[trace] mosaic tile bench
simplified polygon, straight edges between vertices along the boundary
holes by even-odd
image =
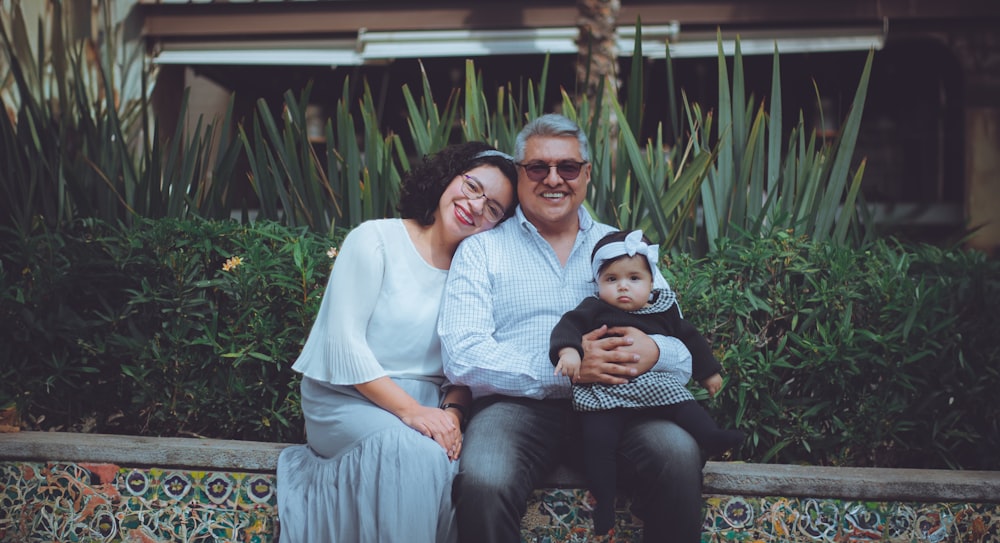
[[[278,530],[274,467],[281,444],[166,438],[150,438],[26,432],[0,435],[0,542],[275,542]],[[820,468],[709,462],[705,470],[705,521],[702,542],[802,542],[1000,542],[1000,472]],[[533,495],[522,525],[522,541],[534,543],[587,542],[590,538],[589,502],[574,473],[558,471]],[[642,525],[628,514],[626,504],[621,504],[617,533],[621,542],[640,541]]]

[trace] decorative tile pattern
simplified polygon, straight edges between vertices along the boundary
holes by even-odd
[[[593,540],[591,529],[591,515],[594,503],[589,493],[581,489],[543,489],[534,492],[528,503],[528,508],[522,522],[521,538],[523,543],[584,543]],[[619,503],[616,516],[615,541],[624,542],[641,541],[641,523],[627,512],[627,503]]]
[[[269,543],[275,540],[276,499],[274,493],[274,475],[224,472],[174,471],[155,469],[129,469],[107,464],[94,465],[53,463],[0,463],[0,542],[223,542]]]
[[[701,543],[858,543],[875,542],[898,543],[1000,543],[1000,504],[906,503],[866,502],[821,499],[726,496],[711,495],[705,497],[705,521]],[[522,543],[585,543],[593,540],[589,530],[591,507],[588,494],[582,490],[558,490],[535,491],[530,501],[522,526]],[[619,503],[615,542],[641,541],[641,522],[628,514],[627,503]]]
[[[0,543],[57,542],[129,543],[218,542],[269,543],[276,541],[277,520],[274,474],[122,468],[108,464],[0,462]],[[1000,504],[902,503],[706,495],[702,543],[937,543],[941,542],[1000,543]],[[593,539],[589,531],[591,507],[587,491],[576,489],[547,489],[534,492],[522,524],[523,543],[586,543]],[[626,543],[641,540],[641,523],[627,512],[627,503],[620,503],[615,541]]]
[[[960,542],[993,543],[1000,542],[1000,504],[912,503],[896,503],[766,497],[752,498],[725,496],[706,496],[707,514],[702,539],[703,543],[742,542],[817,542],[856,543],[871,542],[916,543]]]

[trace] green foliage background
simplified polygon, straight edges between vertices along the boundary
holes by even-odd
[[[23,254],[6,251],[0,259],[4,338],[1,355],[8,362],[0,372],[0,402],[15,400],[31,427],[148,435],[195,435],[264,440],[291,440],[302,438],[297,386],[290,369],[315,316],[332,261],[326,253],[335,242],[305,230],[263,221],[247,227],[232,221],[162,220],[143,221],[129,229],[110,228],[96,221],[80,222],[64,233],[34,237],[29,263],[20,262]],[[243,261],[228,271],[222,266],[235,255]]]
[[[1000,402],[991,391],[1000,380],[1000,345],[993,332],[1000,323],[1000,263],[979,253],[947,250],[928,245],[904,246],[890,240],[879,240],[859,250],[778,230],[765,237],[742,237],[720,241],[720,249],[702,260],[683,255],[667,265],[664,273],[678,292],[685,315],[706,334],[724,367],[726,386],[717,398],[709,402],[720,421],[731,421],[752,435],[743,452],[755,461],[827,465],[998,469],[1000,461],[994,453],[1000,445]]]
[[[860,251],[776,229],[767,235],[728,238],[708,257],[677,256],[664,264],[665,275],[679,293],[684,314],[705,332],[724,367],[725,387],[715,399],[694,388],[721,424],[746,430],[752,436],[734,457],[750,461],[826,465],[1000,469],[1000,397],[992,392],[1000,377],[993,361],[1000,359],[995,333],[1000,322],[1000,263],[975,253],[879,240]],[[61,234],[36,237],[28,250],[0,252],[0,357],[9,362],[0,369],[0,399],[17,402],[28,427],[163,436],[196,436],[273,441],[302,440],[296,375],[290,369],[313,321],[333,260],[326,254],[340,240],[264,220],[247,227],[234,221],[168,220],[144,221],[129,229],[110,228],[96,221],[80,222]],[[235,255],[243,262],[226,272],[222,266]]]

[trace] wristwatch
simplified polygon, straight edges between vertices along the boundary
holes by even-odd
[[[464,431],[468,418],[468,412],[467,407],[463,405],[458,403],[446,403],[440,406],[443,411],[452,408],[458,410],[461,415],[460,425],[460,429]]]

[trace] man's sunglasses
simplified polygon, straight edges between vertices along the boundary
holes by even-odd
[[[566,181],[571,181],[578,178],[583,167],[588,162],[578,162],[569,160],[565,160],[554,164],[550,164],[543,162],[518,163],[524,169],[526,174],[529,179],[535,182],[541,182],[549,175],[551,168],[555,168],[558,175]]]

